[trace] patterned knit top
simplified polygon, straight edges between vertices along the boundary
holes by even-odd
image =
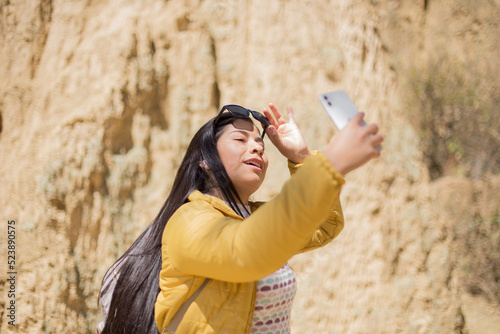
[[[287,263],[285,265],[272,274],[257,282],[257,290],[255,307],[251,330],[251,334],[276,334],[274,333],[286,334],[290,333],[290,318],[294,296],[295,296],[297,285],[295,275],[293,271]]]
[[[257,282],[257,288],[255,306],[252,322],[251,334],[286,334],[290,333],[290,319],[292,308],[293,300],[295,296],[297,285],[295,274],[288,264],[286,264],[272,274],[262,279]],[[239,203],[238,205],[243,214],[245,219],[249,216]],[[250,207],[245,208],[250,212]]]

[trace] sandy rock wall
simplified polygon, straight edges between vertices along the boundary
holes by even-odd
[[[156,215],[168,193],[176,169],[193,133],[224,104],[235,103],[259,110],[272,101],[282,110],[291,104],[310,148],[323,148],[335,131],[316,98],[319,93],[345,88],[371,121],[378,121],[386,137],[382,158],[349,175],[342,196],[347,226],[338,239],[324,249],[300,256],[290,261],[299,278],[299,290],[294,307],[293,331],[309,333],[498,333],[500,326],[499,297],[493,283],[499,276],[494,249],[486,247],[498,240],[498,178],[494,173],[475,180],[451,175],[431,180],[420,144],[419,128],[407,115],[407,79],[410,70],[423,67],[435,58],[455,56],[459,62],[474,65],[476,73],[498,77],[498,3],[489,1],[342,1],[233,1],[229,0],[87,1],[70,0],[0,1],[0,164],[2,221],[15,220],[17,229],[16,327],[8,326],[7,261],[2,259],[0,278],[0,330],[18,333],[91,333],[101,317],[96,298],[104,272]],[[278,192],[286,177],[282,171],[286,164],[268,141],[271,165],[265,184],[254,197],[265,199]],[[7,238],[2,236],[1,247],[7,249]]]

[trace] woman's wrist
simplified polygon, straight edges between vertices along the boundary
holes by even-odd
[[[300,164],[304,162],[304,161],[311,153],[307,147],[303,152],[298,152],[296,153],[292,156],[287,157],[288,160],[295,164]]]
[[[317,150],[313,150],[311,151],[307,149],[307,152],[306,152],[299,154],[294,155],[294,157],[292,158],[287,158],[290,163],[296,165],[301,165],[305,160],[309,156],[318,154],[320,152]]]

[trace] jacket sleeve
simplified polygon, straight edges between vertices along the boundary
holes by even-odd
[[[210,203],[203,201],[189,202],[178,209],[168,222],[163,235],[163,248],[173,269],[181,273],[232,282],[244,282],[255,281],[272,273],[307,245],[311,245],[311,237],[328,217],[331,213],[332,203],[337,200],[344,181],[343,176],[335,171],[323,153],[307,158],[302,167],[285,183],[281,192],[270,201],[263,205],[245,220],[229,217],[214,209]]]
[[[338,236],[343,229],[344,225],[344,219],[339,195],[334,200],[328,217],[319,228],[314,231],[308,243],[298,252],[302,253],[316,249],[324,246]],[[303,165],[294,163],[289,160],[288,162],[288,166],[291,176]],[[312,151],[312,155],[317,155],[319,151]]]

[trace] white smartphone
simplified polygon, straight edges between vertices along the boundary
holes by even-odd
[[[351,118],[359,112],[354,104],[345,91],[340,90],[319,95],[319,100],[334,123],[336,127],[340,130],[349,122]],[[366,125],[363,120],[362,125]]]

